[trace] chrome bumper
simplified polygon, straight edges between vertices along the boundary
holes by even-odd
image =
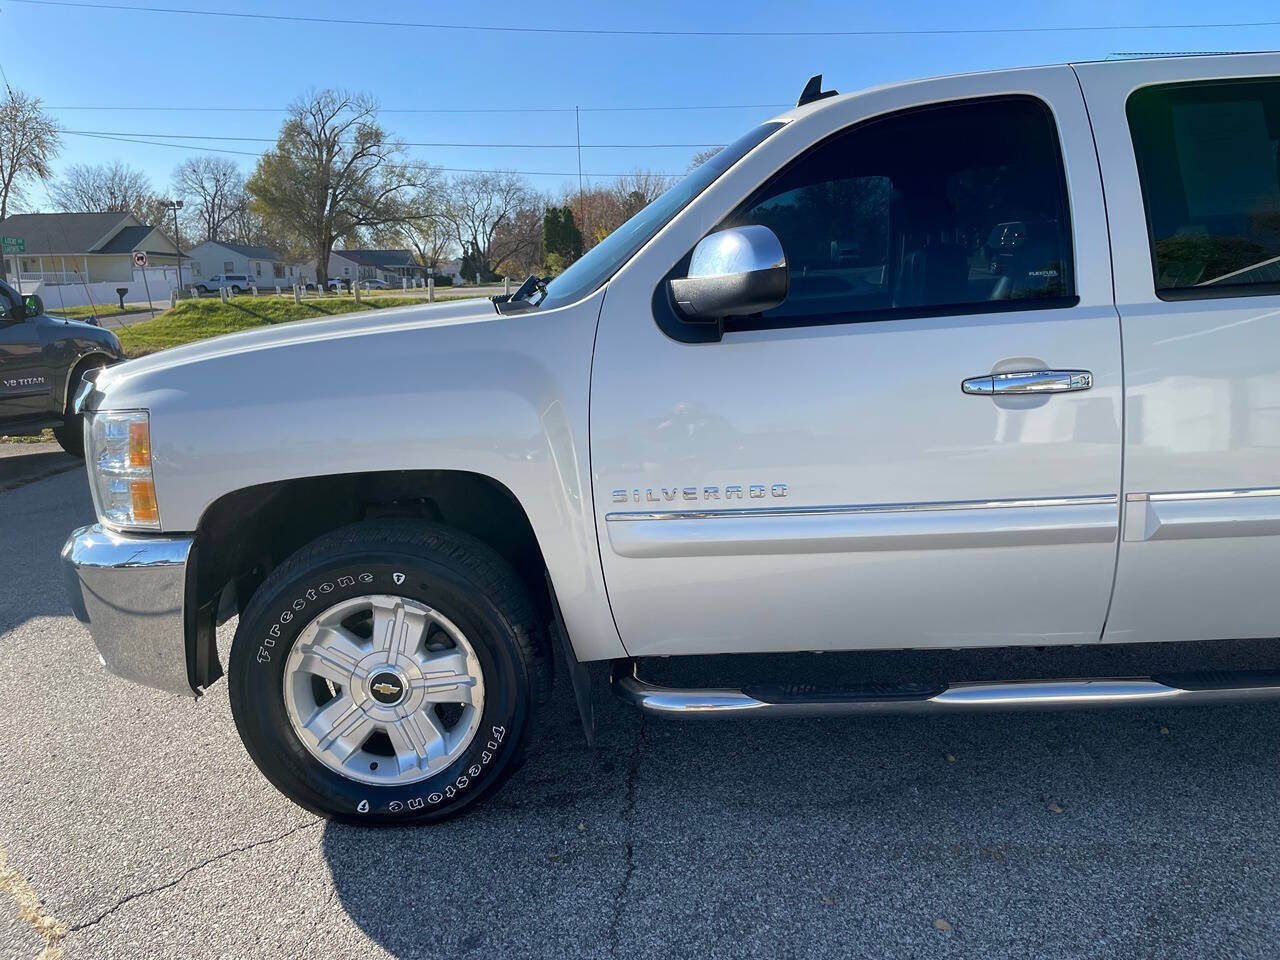
[[[117,534],[96,524],[74,530],[61,552],[68,595],[76,618],[88,625],[103,664],[116,676],[173,693],[195,696],[188,679],[185,604],[187,568],[194,541],[191,537]]]

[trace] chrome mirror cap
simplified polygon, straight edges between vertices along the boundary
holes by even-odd
[[[686,320],[694,322],[716,322],[727,316],[759,313],[777,306],[785,300],[790,282],[786,259],[781,243],[771,229],[761,224],[727,229],[703,238],[694,249],[687,277],[669,281],[671,294],[677,308]]]
[[[693,253],[688,274],[689,279],[700,279],[760,271],[786,266],[786,259],[780,241],[771,229],[761,224],[732,228],[709,235],[699,242]]]

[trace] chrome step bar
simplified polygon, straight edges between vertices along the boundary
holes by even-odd
[[[903,714],[1014,710],[1049,710],[1127,706],[1206,705],[1280,699],[1280,671],[1172,675],[1162,678],[1111,678],[968,682],[947,685],[926,693],[841,696],[828,693],[806,700],[802,694],[775,696],[734,688],[678,688],[658,686],[638,678],[636,665],[623,663],[612,675],[613,690],[622,700],[651,715],[685,717],[753,717],[764,718],[864,714]]]

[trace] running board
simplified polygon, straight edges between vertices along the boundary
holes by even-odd
[[[901,685],[879,684],[831,687],[797,684],[755,684],[740,688],[676,688],[653,685],[638,677],[636,664],[620,663],[611,678],[614,691],[623,700],[648,714],[660,716],[756,717],[763,718],[831,715],[941,713],[976,711],[1095,708],[1119,706],[1204,705],[1280,699],[1280,671],[1249,671],[1170,674],[1150,677],[967,682],[944,685]]]

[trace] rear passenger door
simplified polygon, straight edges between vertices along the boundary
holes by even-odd
[[[1269,55],[1089,64],[1077,67],[1093,122],[1107,197],[1124,352],[1125,380],[1124,512],[1115,595],[1104,639],[1111,642],[1275,637],[1280,619],[1280,333],[1280,57]]]
[[[1114,576],[1120,475],[1120,352],[1097,162],[1079,87],[1069,67],[935,81],[839,101],[793,121],[746,158],[696,203],[611,281],[600,320],[592,379],[591,450],[602,557],[611,606],[624,643],[632,655],[1098,642]],[[707,233],[741,224],[767,224],[780,239],[789,267],[789,293],[780,307],[753,317],[731,318],[715,340],[676,320],[662,277],[682,274],[694,245]],[[730,182],[753,181],[731,195]]]

